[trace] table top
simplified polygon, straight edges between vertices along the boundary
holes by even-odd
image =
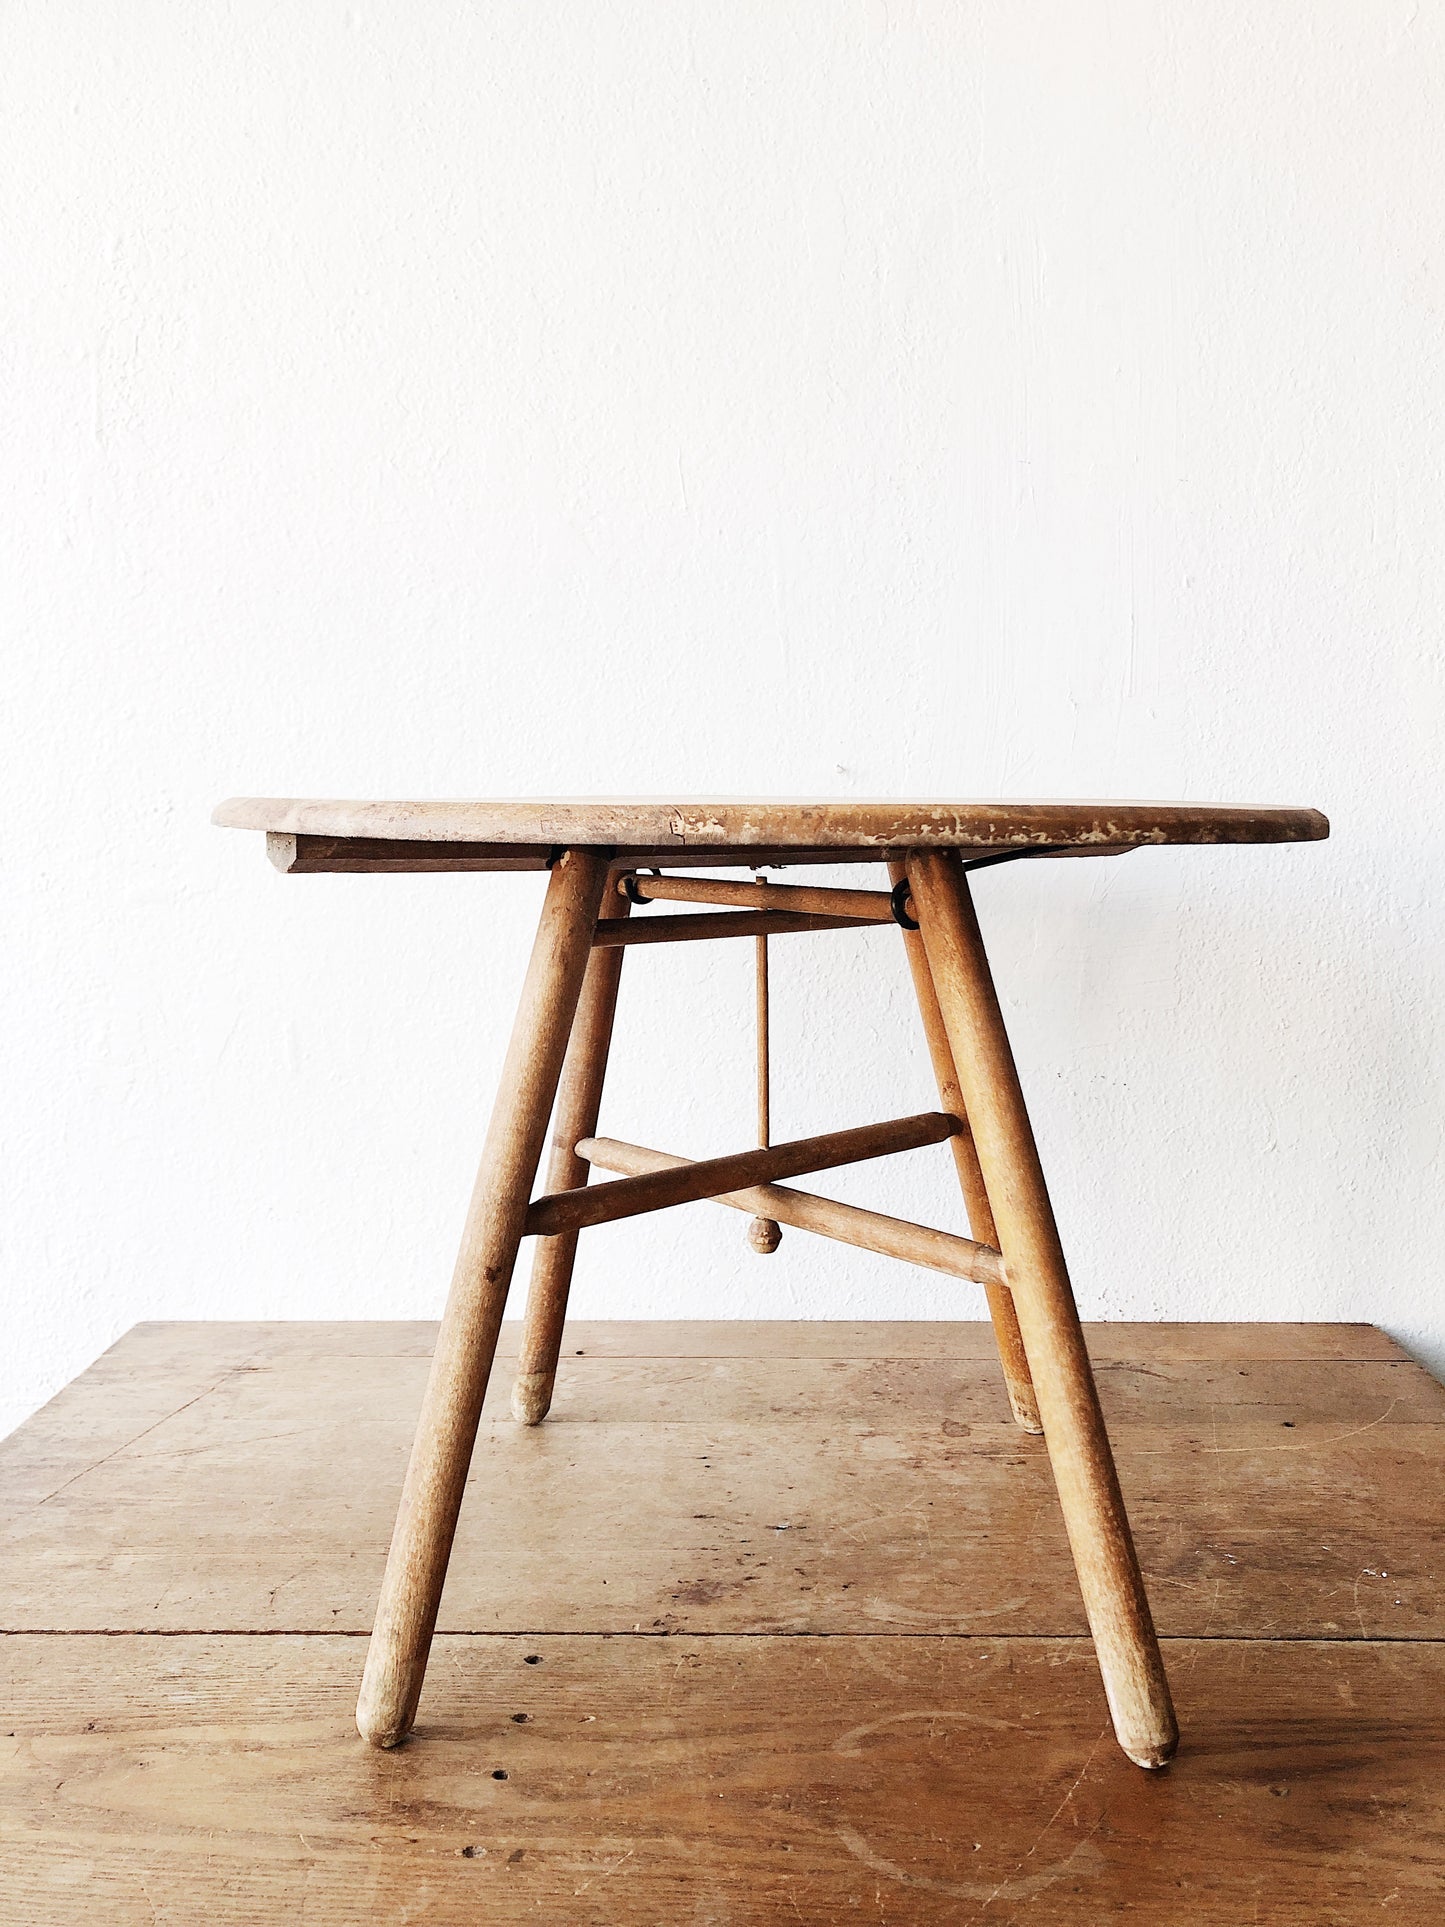
[[[500,868],[519,845],[546,850],[569,846],[608,847],[641,859],[676,862],[745,851],[744,862],[772,850],[796,860],[872,856],[909,848],[955,848],[978,853],[1037,847],[1060,848],[1068,854],[1109,854],[1140,846],[1311,841],[1328,836],[1328,820],[1314,809],[1175,802],[927,800],[572,798],[436,801],[354,801],[284,798],[233,798],[216,808],[214,823],[295,838],[364,839],[371,848],[389,844],[467,844],[478,852],[474,867],[486,867],[485,847],[496,849]]]

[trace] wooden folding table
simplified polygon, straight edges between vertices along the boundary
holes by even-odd
[[[1014,1418],[1045,1439],[1117,1738],[1128,1756],[1145,1768],[1165,1765],[1178,1743],[1175,1716],[1051,1207],[971,897],[969,871],[1014,859],[1114,855],[1148,845],[1303,842],[1329,834],[1315,810],[1190,804],[581,800],[394,802],[234,799],[215,811],[218,824],[265,831],[272,860],[283,872],[548,871],[547,890],[425,1394],[374,1623],[356,1718],[361,1735],[381,1748],[401,1742],[415,1718],[457,1519],[513,1267],[523,1236],[537,1239],[513,1409],[521,1423],[537,1424],[549,1408],[578,1236],[583,1227],[705,1198],[748,1211],[756,1248],[770,1251],[785,1223],[981,1283],[986,1293]],[[595,1135],[623,953],[633,943],[752,936],[758,951],[760,1145],[701,1163]],[[939,1092],[940,1110],[783,1144],[769,1142],[766,1037],[767,938],[859,926],[892,922],[902,931]],[[973,1235],[971,1240],[802,1192],[779,1181],[945,1140],[954,1158]],[[664,870],[777,868],[866,862],[889,865],[888,891],[663,874]],[[530,1194],[555,1104],[547,1195]],[[632,914],[661,902],[713,908]],[[590,1186],[592,1166],[623,1174]]]

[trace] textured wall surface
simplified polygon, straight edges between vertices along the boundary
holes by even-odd
[[[1440,825],[1445,5],[1084,0],[594,5],[537,0],[264,6],[14,0],[0,19],[3,168],[3,923],[3,1420],[13,1423],[138,1318],[423,1316],[439,1309],[542,884],[536,878],[278,878],[254,838],[207,827],[224,794],[777,793],[1171,797],[1311,803],[1334,819],[1328,845],[1167,853],[988,875],[977,890],[1084,1310],[1095,1317],[1377,1319],[1438,1366],[1445,1359]],[[979,1316],[974,1291],[790,1233],[772,1260],[745,1251],[742,1219],[701,1206],[587,1235],[575,1301],[588,1315]],[[785,1136],[919,1108],[932,1100],[897,943],[886,931],[777,945],[775,1130]],[[605,1130],[695,1154],[749,1141],[747,946],[629,956]],[[819,1181],[838,1195],[958,1223],[945,1151]]]

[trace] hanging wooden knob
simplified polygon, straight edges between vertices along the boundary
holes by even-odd
[[[752,1249],[762,1255],[769,1255],[777,1249],[781,1241],[782,1231],[778,1223],[768,1218],[754,1217],[749,1222],[746,1233],[748,1243]]]
[[[755,941],[756,976],[758,1141],[761,1149],[770,1145],[769,985],[768,980],[768,938],[760,934]],[[782,1236],[781,1227],[774,1221],[762,1216],[750,1219],[746,1234],[749,1246],[760,1255],[769,1255],[778,1249]]]

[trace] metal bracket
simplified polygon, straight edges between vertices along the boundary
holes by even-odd
[[[655,901],[643,893],[639,887],[639,873],[632,872],[625,875],[622,880],[623,893],[632,904],[640,906]],[[661,876],[660,870],[653,868],[650,873],[655,876]]]
[[[1077,848],[1077,845],[1036,845],[1008,850],[963,862],[962,869],[967,872],[1025,858],[1046,856]]]
[[[910,900],[910,889],[907,877],[900,880],[890,893],[890,899],[893,918],[903,929],[916,931],[919,927],[918,923],[909,913],[906,907]]]

